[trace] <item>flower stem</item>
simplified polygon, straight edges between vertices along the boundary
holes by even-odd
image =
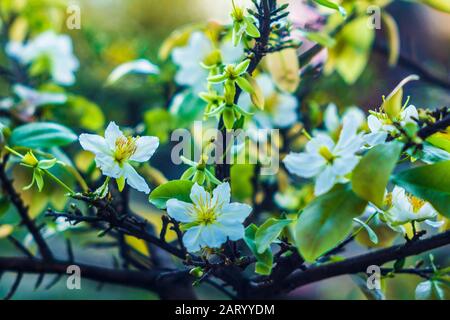
[[[54,175],[49,171],[47,170],[43,170],[45,173],[57,183],[65,189],[71,194],[75,194],[75,191],[73,190],[66,184]]]
[[[24,156],[18,152],[8,146],[5,146],[5,149],[12,154],[22,159]]]

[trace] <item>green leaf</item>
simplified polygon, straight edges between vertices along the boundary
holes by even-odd
[[[319,257],[333,248],[343,240],[350,233],[352,226],[352,219],[362,214],[367,204],[367,201],[361,199],[355,195],[348,185],[337,185],[332,190],[325,194],[320,196],[310,203],[303,211],[297,221],[296,228],[296,244],[299,251],[306,261],[313,262]]]
[[[403,147],[403,144],[396,141],[385,144],[377,145],[367,152],[353,171],[351,180],[353,191],[360,197],[377,205],[380,209],[383,205],[384,194],[391,174],[394,169],[399,158]]]
[[[190,192],[193,185],[193,182],[186,180],[173,180],[159,186],[150,193],[149,200],[155,206],[160,209],[166,209],[166,202],[170,199],[177,199],[181,201],[187,202],[191,202],[190,196]]]
[[[246,228],[244,237],[244,241],[255,256],[257,260],[255,267],[255,272],[262,275],[270,275],[273,265],[273,254],[270,248],[266,249],[263,253],[259,254],[255,242],[255,237],[258,230],[258,226],[251,224]]]
[[[385,11],[381,15],[383,23],[386,28],[388,44],[389,44],[389,57],[388,62],[390,66],[394,66],[397,64],[400,52],[400,39],[399,30],[396,22],[392,16]]]
[[[153,136],[157,136],[162,144],[166,143],[169,139],[170,131],[174,128],[173,124],[174,120],[172,116],[166,109],[160,108],[156,108],[145,112],[144,117],[144,122],[146,126],[146,134]]]
[[[427,280],[418,284],[415,291],[415,296],[416,300],[444,300],[445,298],[445,294],[443,284],[438,281],[431,280]]]
[[[450,219],[450,161],[443,161],[431,165],[427,165],[403,171],[394,176],[394,182],[410,193],[431,203],[434,208],[443,215]]]
[[[255,243],[259,254],[263,253],[266,249],[270,248],[271,243],[275,241],[286,226],[290,224],[294,220],[282,220],[271,218],[261,225],[256,233],[255,238]]]
[[[378,236],[370,226],[361,220],[357,218],[353,218],[353,220],[362,226],[367,232],[369,236],[370,241],[375,244],[378,244]]]
[[[19,146],[33,148],[48,148],[58,146],[64,146],[76,141],[78,137],[74,133],[73,131],[64,126],[55,123],[45,122],[38,122],[23,125],[18,127],[11,132],[10,143],[13,146]]]
[[[385,100],[382,105],[382,108],[390,118],[395,120],[400,116],[403,105],[403,86],[407,84],[408,82],[418,80],[420,78],[416,75],[410,75],[401,81],[394,89]]]
[[[258,38],[260,37],[260,33],[258,29],[255,25],[252,19],[248,17],[244,17],[244,18],[246,25],[246,33],[250,36],[254,38]]]
[[[342,16],[346,16],[346,10],[341,6],[333,2],[326,0],[314,0],[314,2],[331,9],[339,11]]]
[[[327,34],[323,32],[306,32],[305,34],[306,38],[323,46],[324,47],[330,48],[335,46],[336,44],[336,40]]]
[[[201,117],[204,111],[206,105],[204,101],[191,91],[187,90],[180,93],[175,96],[173,100],[169,110],[172,115],[176,116],[176,127],[186,127],[190,125],[193,121]]]

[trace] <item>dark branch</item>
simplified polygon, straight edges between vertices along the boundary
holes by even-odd
[[[161,288],[169,286],[178,281],[189,279],[189,271],[185,270],[174,272],[161,272],[153,270],[148,270],[144,272],[139,271],[119,270],[76,263],[80,268],[82,277],[88,279],[96,281],[133,287],[140,288],[148,290],[157,291]],[[67,274],[67,268],[74,263],[56,260],[50,261],[46,261],[39,259],[35,259],[11,257],[0,257],[0,271],[8,271],[22,273],[43,274],[41,273],[61,275]]]
[[[7,158],[6,156],[0,164],[0,181],[5,194],[7,194],[13,204],[16,208],[18,213],[22,219],[22,223],[25,225],[35,241],[43,258],[51,260],[53,257],[52,253],[50,249],[33,220],[29,217],[27,208],[22,201],[19,195],[14,188],[11,180],[7,177],[6,170],[6,166]]]
[[[281,284],[276,284],[278,290],[274,293],[274,285],[256,284],[254,288],[255,293],[264,297],[269,297],[282,292],[288,292],[296,288],[309,284],[341,275],[352,274],[362,272],[366,272],[368,266],[372,265],[376,265],[380,266],[388,262],[415,255],[440,247],[450,244],[450,231],[445,232],[426,239],[409,242],[404,245],[399,245],[369,253],[346,259],[345,261],[323,265],[316,267],[310,268],[305,271],[298,271],[293,273],[284,280]]]

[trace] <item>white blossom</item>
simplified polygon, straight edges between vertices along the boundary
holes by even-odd
[[[191,190],[190,196],[192,203],[185,202],[175,199],[170,199],[167,203],[167,213],[174,219],[182,223],[182,227],[185,231],[183,238],[183,242],[189,252],[196,252],[205,247],[212,248],[218,248],[229,239],[235,241],[243,238],[244,234],[244,228],[243,223],[253,209],[248,205],[234,202],[230,202],[231,196],[230,187],[229,183],[223,183],[216,187],[213,191],[212,197],[204,188],[195,183]]]
[[[29,116],[33,114],[38,107],[45,105],[52,104],[54,105],[59,104],[63,104],[67,102],[67,97],[64,93],[60,93],[44,92],[35,90],[29,87],[18,84],[13,86],[13,92],[19,97],[20,102],[16,107],[25,114]]]
[[[402,226],[413,221],[418,222],[424,222],[433,227],[440,227],[443,223],[443,221],[434,221],[438,214],[436,210],[427,202],[411,195],[408,195],[402,187],[395,186],[392,192],[387,196],[387,200],[389,207],[388,209],[384,211],[384,217],[390,227],[399,232],[406,233],[406,229]]]
[[[126,182],[133,188],[148,194],[150,189],[145,181],[136,171],[131,164],[133,162],[147,162],[152,156],[159,145],[159,139],[153,136],[133,137],[126,137],[115,123],[111,122],[108,126],[105,132],[105,137],[91,134],[81,134],[79,138],[80,143],[84,149],[95,154],[95,160],[97,165],[105,175],[117,179],[126,179]]]
[[[54,82],[63,85],[72,85],[75,81],[75,72],[79,66],[79,62],[73,53],[72,39],[67,35],[58,35],[52,31],[46,31],[26,43],[14,42],[7,43],[6,50],[8,55],[18,60],[18,62],[24,65],[28,65],[40,59],[46,59],[46,62],[49,63],[49,71]]]
[[[323,133],[318,133],[306,144],[306,152],[300,153],[289,153],[283,161],[288,171],[301,177],[309,178],[316,177],[315,187],[314,192],[316,196],[328,192],[336,183],[348,181],[344,176],[352,171],[359,161],[359,156],[355,155],[360,150],[363,143],[361,135],[357,134],[357,127],[354,121],[350,118],[346,118],[337,143],[335,143],[331,137]]]
[[[367,119],[369,128],[371,132],[364,137],[365,141],[372,146],[382,143],[384,143],[389,133],[390,134],[394,134],[399,131],[393,124],[392,120],[384,113],[383,112],[370,114]],[[418,112],[415,106],[411,105],[402,110],[400,114],[400,118],[397,120],[402,127],[408,123],[415,123],[414,119],[418,119]]]

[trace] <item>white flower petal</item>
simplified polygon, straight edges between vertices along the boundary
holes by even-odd
[[[210,204],[211,202],[211,195],[201,186],[196,183],[192,186],[192,188],[190,193],[190,197],[195,206],[205,206]]]
[[[308,153],[318,153],[320,148],[324,146],[331,150],[334,148],[335,144],[331,137],[323,133],[319,133],[307,143],[305,148]]]
[[[425,223],[431,226],[431,227],[438,228],[442,226],[445,222],[443,221],[437,221],[429,220],[425,220]]]
[[[123,170],[114,159],[112,156],[102,153],[98,153],[96,156],[95,160],[97,165],[101,170],[104,175],[114,178],[118,178],[122,176],[123,174]]]
[[[210,224],[203,227],[201,234],[201,242],[202,246],[206,246],[210,248],[220,248],[221,245],[226,242],[227,238],[227,236],[224,232],[223,228],[220,226],[216,224]]]
[[[387,133],[385,132],[372,132],[374,133],[370,133],[363,136],[363,140],[369,145],[371,146],[375,146],[377,145],[385,142],[387,137]]]
[[[97,154],[101,153],[107,155],[111,154],[111,150],[110,149],[104,138],[98,135],[90,134],[81,134],[79,137],[79,141],[83,149],[87,151],[94,152],[92,153]]]
[[[315,185],[314,194],[318,196],[327,192],[333,187],[336,181],[336,176],[333,172],[332,168],[328,165],[323,172],[318,175]]]
[[[147,195],[150,191],[150,189],[146,182],[136,171],[129,163],[127,163],[123,165],[124,171],[124,175],[126,179],[128,185],[137,190],[143,192]]]
[[[416,108],[414,105],[411,105],[406,108],[406,109],[402,111],[401,116],[404,121],[408,123],[409,122],[415,122],[414,119],[418,119],[419,118],[417,109]]]
[[[246,204],[238,203],[229,203],[222,208],[217,218],[220,223],[243,223],[250,214],[252,210],[252,207]]]
[[[232,241],[236,241],[242,239],[244,236],[245,230],[243,225],[242,224],[230,223],[220,223],[220,228],[223,233]]]
[[[337,107],[334,103],[329,103],[324,113],[324,121],[327,131],[332,132],[336,131],[339,128],[340,124]]]
[[[201,233],[204,227],[205,226],[195,226],[193,227],[188,229],[184,234],[183,239],[183,243],[188,251],[192,253],[199,251],[201,248]]]
[[[372,132],[374,133],[379,131],[381,130],[383,125],[382,124],[380,120],[375,116],[373,115],[369,115],[368,118],[368,126],[371,131]]]
[[[336,145],[335,150],[339,150],[350,149],[345,152],[349,152],[353,153],[360,148],[363,142],[361,138],[356,135],[358,127],[356,123],[350,118],[344,118],[344,121],[341,133],[340,134],[339,139]]]
[[[130,160],[140,162],[145,162],[149,160],[155,152],[159,145],[159,140],[157,137],[149,136],[145,136],[137,138],[136,143],[136,150],[134,154],[130,157]]]
[[[167,208],[167,212],[169,216],[178,221],[183,223],[187,223],[195,221],[195,217],[192,215],[193,209],[193,205],[190,203],[184,202],[177,199],[169,199],[166,204]]]
[[[359,158],[355,156],[349,156],[345,157],[339,157],[334,160],[332,165],[333,171],[336,175],[342,176],[352,171],[358,163],[359,162]]]
[[[437,216],[437,211],[432,207],[430,203],[425,203],[418,211],[417,213],[418,219],[429,219],[433,218]]]
[[[147,74],[155,74],[159,73],[159,68],[146,59],[140,59],[128,62],[127,62],[120,65],[113,70],[106,81],[109,85],[115,82],[124,76],[130,73]]]
[[[344,112],[343,118],[343,122],[347,121],[344,119],[349,118],[356,124],[357,128],[361,127],[364,124],[365,120],[365,115],[363,111],[359,108],[354,106],[350,107]]]
[[[121,137],[125,137],[124,136],[122,132],[115,122],[110,122],[108,126],[105,131],[105,139],[111,149],[111,150],[115,150],[116,140]]]
[[[230,186],[228,182],[218,185],[213,191],[212,205],[217,204],[218,207],[221,207],[230,203],[231,195],[231,191]]]
[[[326,163],[326,160],[318,154],[304,153],[296,153],[290,152],[283,160],[283,162],[289,172],[297,175],[302,177],[309,178],[315,176],[321,172]]]

